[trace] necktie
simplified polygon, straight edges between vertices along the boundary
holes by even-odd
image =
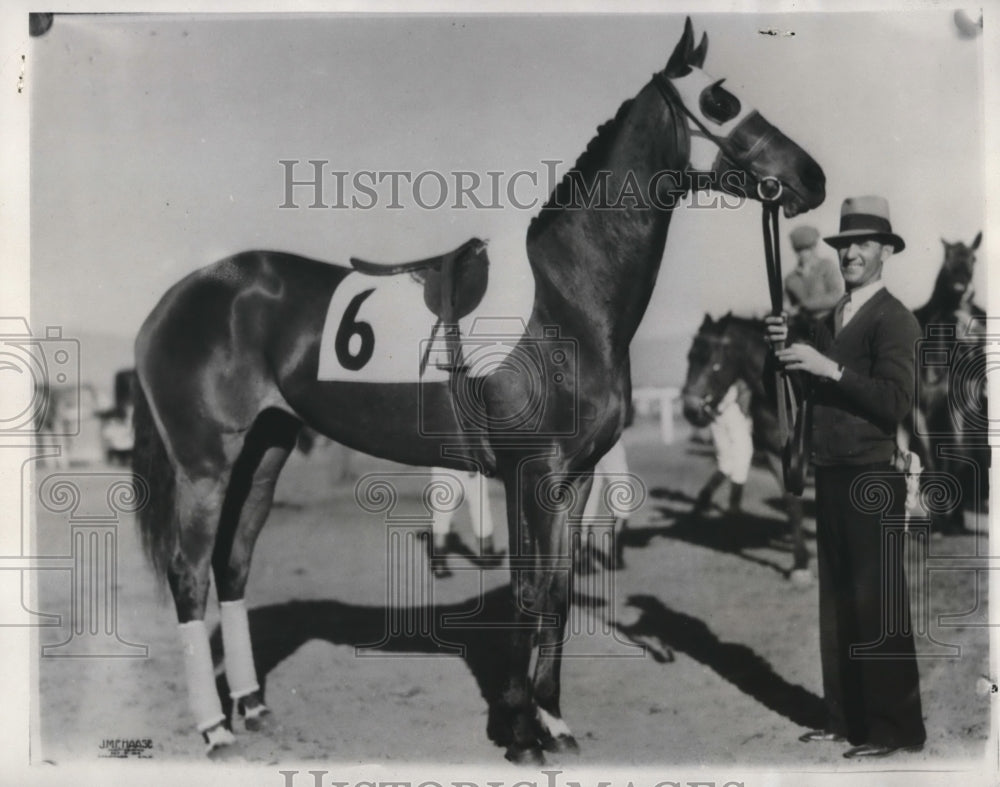
[[[834,315],[835,332],[838,334],[853,315],[853,305],[849,293],[844,295],[836,305]]]

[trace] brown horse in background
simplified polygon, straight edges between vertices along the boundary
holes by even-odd
[[[920,457],[925,471],[922,482],[923,499],[931,513],[934,529],[956,534],[965,530],[964,511],[985,512],[989,489],[987,374],[985,350],[986,311],[975,303],[973,281],[977,251],[983,234],[979,232],[970,244],[944,242],[944,259],[928,303],[913,311],[925,333],[917,352],[917,389],[912,421],[908,429],[910,446]]]

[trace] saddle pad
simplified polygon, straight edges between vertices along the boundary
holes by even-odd
[[[432,336],[437,317],[424,305],[422,283],[407,273],[388,276],[375,276],[352,271],[339,284],[332,295],[321,339],[317,380],[363,383],[395,383],[446,382],[449,378],[448,365],[450,357],[441,325]],[[459,322],[462,336],[464,360],[471,376],[486,376],[505,357],[523,333],[532,309],[534,297],[534,280],[528,262],[522,234],[519,243],[505,242],[489,243],[490,264],[487,290],[478,306]],[[422,375],[419,368],[426,352],[428,361]]]

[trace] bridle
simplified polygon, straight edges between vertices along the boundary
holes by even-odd
[[[662,72],[655,72],[652,81],[669,107],[680,109],[705,137],[719,148],[722,159],[717,166],[724,162],[757,182],[757,195],[762,205],[762,228],[766,268],[772,311],[773,315],[781,315],[783,308],[783,280],[781,268],[778,212],[784,187],[781,181],[774,176],[756,177],[752,165],[773,138],[774,131],[765,132],[745,153],[735,149],[727,137],[721,137],[712,132],[700,118],[687,107],[677,89]],[[785,488],[792,494],[801,495],[804,489],[805,421],[789,376],[779,368],[776,372],[777,410],[780,440],[783,447],[782,454]],[[740,122],[740,126],[759,114],[754,111]],[[777,344],[775,350],[782,349]]]

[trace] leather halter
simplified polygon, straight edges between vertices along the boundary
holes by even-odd
[[[766,148],[776,132],[755,110],[740,122],[729,137],[721,137],[712,132],[701,119],[686,106],[676,88],[662,72],[655,72],[652,79],[668,106],[679,108],[711,142],[719,148],[722,160],[757,181],[757,194],[762,204],[762,229],[764,241],[766,271],[773,315],[781,315],[783,308],[783,278],[781,269],[778,213],[783,186],[779,178],[768,176],[757,180],[752,169],[753,162]],[[798,403],[791,378],[780,368],[776,373],[777,410],[785,489],[791,494],[802,495],[806,475],[804,464],[806,419]],[[760,124],[762,132],[757,138],[738,139],[747,144],[738,148],[731,139],[740,129]]]

